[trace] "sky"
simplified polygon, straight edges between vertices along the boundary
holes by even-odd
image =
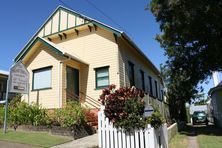
[[[125,31],[137,45],[153,63],[159,70],[160,64],[165,62],[166,58],[164,55],[164,50],[160,48],[159,43],[155,40],[155,36],[160,33],[159,26],[151,12],[149,10],[145,10],[145,8],[150,1],[148,0],[78,0],[10,0],[1,0],[0,7],[0,29],[1,33],[0,38],[0,70],[7,70],[7,72],[13,63],[13,60],[16,56],[23,48],[25,45],[54,10],[60,5],[68,7],[78,12],[90,17],[98,20],[120,30]],[[211,79],[209,83],[204,85],[205,90],[205,94],[213,85]],[[113,20],[108,19],[107,16],[112,19]]]

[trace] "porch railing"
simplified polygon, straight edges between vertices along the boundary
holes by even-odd
[[[88,104],[93,107],[97,109],[99,109],[101,104],[99,103],[101,102],[97,101],[91,97],[82,92],[79,93],[83,96],[84,96],[84,98],[77,95],[73,92],[69,90],[66,90],[66,98],[69,100],[71,100],[83,102]]]
[[[73,92],[69,90],[66,90],[66,99],[69,100],[80,101],[80,97]]]
[[[80,95],[81,93],[84,97],[85,96],[84,102],[87,103],[97,109],[99,109],[101,105],[102,104],[98,101],[97,101],[91,97],[80,91]]]

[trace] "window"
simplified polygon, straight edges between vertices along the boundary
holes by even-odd
[[[140,71],[141,77],[142,90],[146,91],[145,90],[145,84],[144,77],[144,73],[141,69]]]
[[[3,82],[0,82],[0,91],[3,91]]]
[[[158,90],[157,81],[155,79],[155,86],[156,96],[158,99]]]
[[[109,68],[108,66],[106,67],[97,68],[95,69],[96,73],[96,88],[103,88],[108,86],[109,84],[109,70],[108,72]]]
[[[149,78],[149,82],[150,90],[150,95],[154,96],[153,95],[153,94],[152,81],[152,77],[151,76],[147,77]]]
[[[48,67],[35,70],[33,70],[33,82],[32,89],[34,90],[47,89],[51,88],[51,80],[52,70],[52,66]]]
[[[129,61],[128,64],[128,73],[130,84],[130,86],[135,86],[134,73],[134,64],[133,63]]]
[[[165,91],[161,90],[161,96],[162,96],[161,100],[164,101],[164,92]]]

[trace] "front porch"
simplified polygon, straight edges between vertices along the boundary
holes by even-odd
[[[95,99],[97,98],[93,98],[88,95],[87,94],[88,72],[89,74],[89,64],[71,56],[69,59],[62,63],[63,65],[63,70],[62,81],[63,85],[64,85],[62,89],[63,97],[63,107],[69,101],[73,100],[75,101],[79,101],[82,105],[92,109],[94,109],[98,110],[100,107],[100,102]]]

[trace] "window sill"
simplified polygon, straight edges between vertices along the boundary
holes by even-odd
[[[97,87],[93,90],[99,90],[109,87],[109,85],[105,86]]]
[[[49,87],[45,88],[37,89],[33,89],[30,91],[34,91],[47,90],[52,89],[52,87]]]

